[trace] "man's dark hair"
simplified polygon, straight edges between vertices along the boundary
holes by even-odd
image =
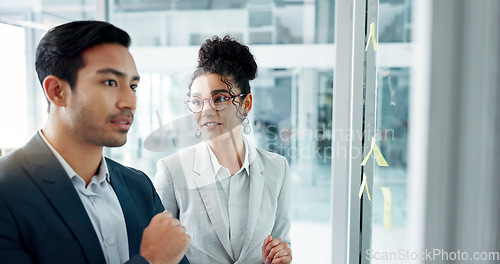
[[[41,40],[37,48],[35,66],[38,77],[43,89],[43,81],[49,75],[53,75],[68,82],[72,90],[76,82],[77,75],[77,71],[85,65],[81,54],[87,49],[100,44],[109,43],[119,44],[129,49],[131,41],[130,36],[124,31],[107,22],[97,21],[76,21],[60,25],[48,31]]]

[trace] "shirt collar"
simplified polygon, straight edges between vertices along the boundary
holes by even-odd
[[[77,176],[80,177],[71,167],[57,151],[48,141],[45,137],[41,130],[37,131],[41,137],[60,163],[66,172],[70,179],[72,179]],[[98,174],[96,176],[98,177],[93,177],[91,181],[92,182],[100,182],[105,179],[109,182],[109,176],[107,164],[105,159],[102,156],[101,160]]]
[[[220,170],[220,169],[225,168],[218,162],[217,158],[212,150],[208,144],[208,142],[204,143],[206,144],[208,151],[210,155],[210,159],[213,171],[213,172],[216,176],[217,174]],[[246,170],[248,176],[249,172],[249,164],[248,151],[249,153],[248,145],[245,138],[243,136],[244,150],[244,158],[242,167],[234,174],[238,174],[244,170]]]

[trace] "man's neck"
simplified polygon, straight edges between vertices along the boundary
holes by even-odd
[[[47,140],[52,146],[64,159],[69,165],[86,183],[87,186],[98,169],[102,156],[103,147],[87,143],[74,136],[72,133],[66,133],[60,129],[55,129],[48,125],[41,131]]]

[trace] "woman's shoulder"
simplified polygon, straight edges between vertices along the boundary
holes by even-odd
[[[178,151],[178,152],[167,156],[159,160],[157,168],[158,169],[156,177],[160,180],[155,180],[155,183],[162,181],[159,179],[169,178],[175,186],[178,186],[178,188],[186,188],[191,189],[196,188],[196,183],[195,185],[194,178],[198,175],[193,172],[195,158],[196,147],[192,146]]]
[[[186,162],[187,161],[194,158],[194,156],[196,149],[196,145],[181,149],[177,152],[160,159],[159,162],[161,162],[168,166],[179,165],[180,165],[180,161]]]
[[[288,164],[288,163],[285,157],[279,154],[272,152],[266,150],[258,147],[254,147],[256,153],[264,167],[269,167],[282,168],[284,169]]]
[[[261,148],[255,148],[256,156],[258,157],[258,161],[250,164],[254,164],[254,169],[261,170],[262,175],[266,176],[266,185],[271,186],[281,186],[285,179],[289,178],[289,166],[286,158],[283,156],[276,153],[265,150]]]
[[[258,147],[254,147],[257,153],[262,160],[262,158],[269,159],[286,159],[285,157],[281,155],[274,152],[271,152],[267,150]]]

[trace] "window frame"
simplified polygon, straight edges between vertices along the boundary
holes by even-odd
[[[361,157],[352,157],[352,149],[362,150],[362,141],[353,137],[349,140],[335,138],[336,131],[345,132],[360,130],[362,126],[362,110],[359,106],[363,106],[364,52],[358,52],[364,49],[364,37],[366,0],[348,0],[346,1],[336,1],[335,13],[335,31],[336,55],[333,104],[332,127],[332,141],[334,153],[338,153],[334,148],[346,149],[348,154],[343,157],[332,155],[332,184],[331,188],[332,206],[332,263],[350,263],[355,259],[359,259],[359,250],[360,202],[356,191],[361,183],[361,169],[359,165],[361,161]]]
[[[336,53],[333,116],[333,147],[346,148],[347,156],[333,156],[332,163],[332,184],[331,188],[332,202],[332,263],[370,263],[363,257],[362,250],[371,247],[371,203],[366,200],[366,194],[360,200],[358,195],[363,173],[373,176],[373,159],[369,162],[367,166],[361,167],[361,162],[364,156],[370,150],[371,142],[376,125],[376,100],[377,78],[376,52],[370,43],[369,49],[365,52],[366,38],[370,30],[370,23],[378,24],[378,0],[350,0],[346,1],[336,1],[335,27]],[[340,131],[350,133],[350,140],[335,138],[336,131]],[[368,180],[369,191],[373,194],[373,181]],[[362,131],[362,138],[355,136]],[[377,26],[375,26],[375,37],[377,38]],[[362,231],[370,233],[362,236]]]

